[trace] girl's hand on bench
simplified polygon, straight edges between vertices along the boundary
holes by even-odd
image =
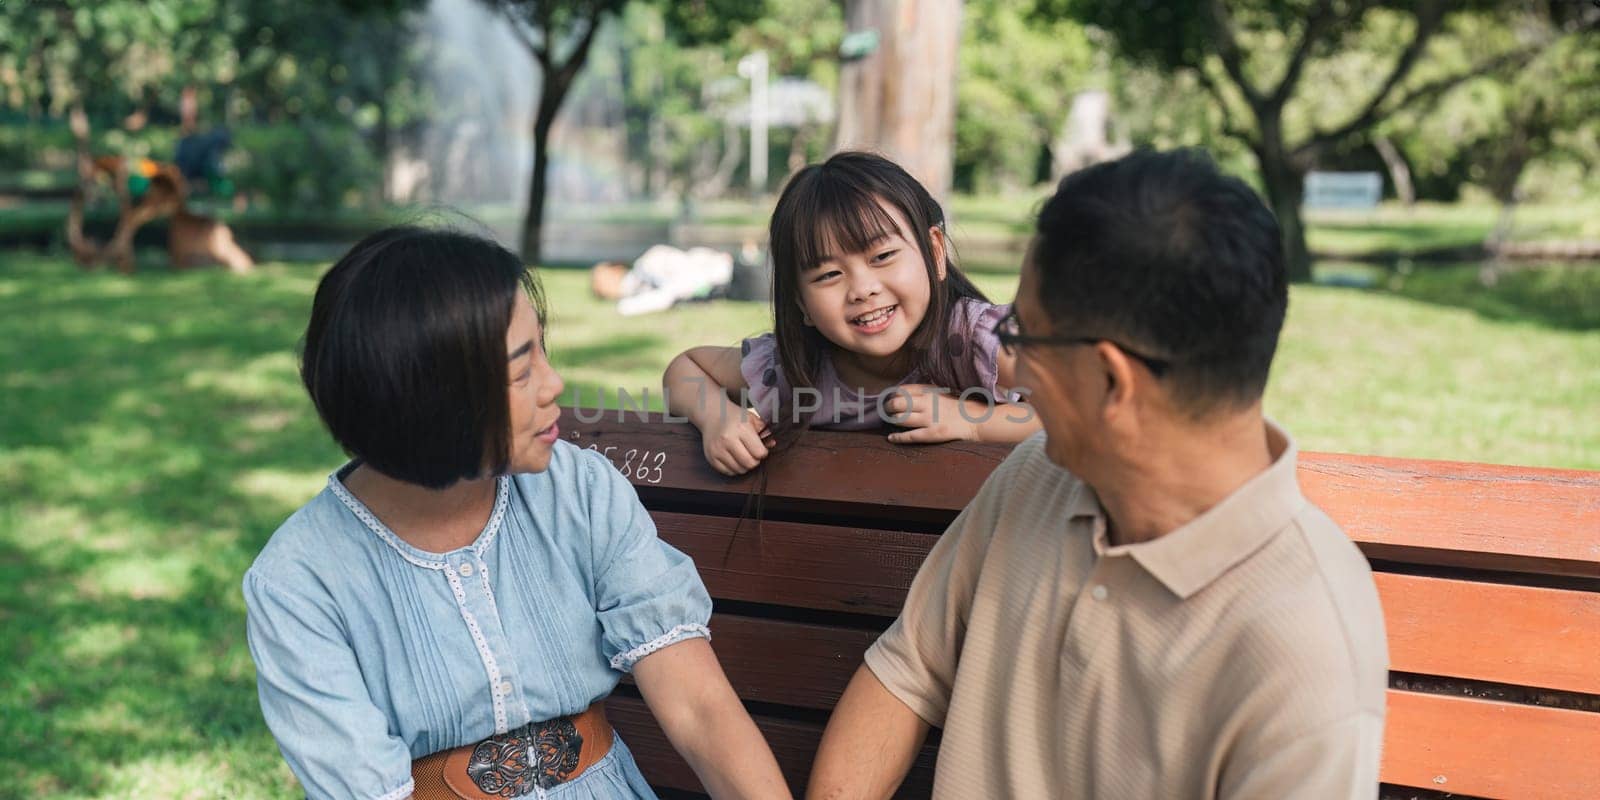
[[[887,440],[899,444],[934,443],[962,440],[979,441],[978,426],[974,420],[983,419],[990,410],[978,403],[968,402],[963,409],[963,401],[936,387],[919,384],[907,384],[885,401],[884,408],[889,414],[905,416],[894,423],[908,429],[888,435]]]
[[[729,412],[722,415],[703,431],[703,445],[705,456],[712,467],[721,474],[732,476],[742,475],[756,468],[770,451],[766,439],[767,425],[753,410],[740,408],[730,403]]]

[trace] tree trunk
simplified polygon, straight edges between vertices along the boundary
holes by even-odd
[[[1517,186],[1531,156],[1530,152],[1524,147],[1517,147],[1504,155],[1500,161],[1491,168],[1490,188],[1493,195],[1500,205],[1497,221],[1486,241],[1485,246],[1491,253],[1497,256],[1502,248],[1510,239],[1513,231],[1514,215],[1519,198]]]
[[[549,155],[549,141],[551,128],[569,87],[556,70],[547,70],[542,81],[533,127],[533,161],[528,193],[528,201],[520,245],[521,258],[529,265],[539,266],[542,255],[542,228]]]
[[[743,142],[738,125],[724,124],[722,153],[714,171],[702,178],[698,179],[693,187],[687,187],[688,191],[695,192],[699,198],[708,199],[721,196],[728,190],[735,172],[743,157],[742,147]]]
[[[877,31],[877,49],[843,66],[840,73],[839,110],[834,149],[865,149],[877,151],[898,162],[941,201],[948,195],[952,184],[957,52],[960,36],[961,0],[845,0],[846,27],[850,32]]]
[[[794,129],[794,133],[791,140],[786,162],[787,172],[791,174],[804,167],[807,162],[807,147],[815,131],[812,125],[802,124]]]
[[[1312,260],[1309,252],[1301,210],[1303,191],[1303,174],[1295,174],[1280,183],[1268,192],[1273,211],[1278,220],[1282,237],[1288,281],[1296,283],[1309,283],[1312,279]]]
[[[383,98],[378,104],[378,118],[375,131],[375,146],[380,166],[380,191],[379,206],[392,202],[394,198],[392,126],[387,98]]]
[[[378,116],[374,136],[374,140],[381,172],[379,206],[395,201],[394,158],[394,136],[390,97],[399,82],[400,65],[404,44],[400,28],[401,22],[385,20],[378,24],[378,35],[377,64],[379,79],[376,95]]]
[[[1256,153],[1269,205],[1279,224],[1288,279],[1296,283],[1310,282],[1312,278],[1311,262],[1301,210],[1304,190],[1305,169],[1292,160],[1281,145],[1281,139],[1263,126],[1264,145]]]
[[[521,255],[525,263],[537,266],[542,258],[541,238],[549,154],[549,138],[551,128],[565,97],[584,65],[605,6],[590,6],[584,22],[586,26],[565,62],[557,61],[549,50],[536,45],[519,31],[519,35],[541,69],[540,91],[533,124],[534,155],[528,195],[528,203],[521,239]],[[544,19],[543,30],[545,37],[554,37],[549,20]]]
[[[1415,192],[1408,165],[1399,150],[1387,137],[1379,136],[1374,138],[1373,145],[1384,162],[1389,173],[1398,198],[1404,206],[1410,207],[1415,204]]]
[[[650,172],[651,153],[649,139],[651,119],[654,109],[629,102],[634,78],[633,52],[631,47],[622,47],[617,49],[618,84],[621,88],[625,162],[625,173],[628,177],[628,189],[633,196],[651,197]]]
[[[659,114],[653,113],[649,123],[649,144],[648,148],[646,196],[653,200],[671,191],[672,181],[670,173],[670,160],[666,152],[668,144],[665,126],[665,122]]]
[[[541,109],[535,121],[533,132],[533,161],[528,193],[528,198],[520,245],[520,253],[524,263],[539,267],[541,258],[542,226],[548,164],[548,142],[553,113],[548,120],[543,112],[543,102],[541,98]]]

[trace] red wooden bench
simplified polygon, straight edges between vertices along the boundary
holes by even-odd
[[[1386,797],[1600,798],[1600,473],[1312,453],[1302,453],[1299,475],[1305,492],[1351,535],[1373,564],[1386,618],[1392,667],[1381,792]],[[603,452],[631,480],[665,540],[692,556],[717,606],[712,623],[715,649],[730,679],[766,735],[797,795],[802,792],[826,717],[873,639],[897,615],[909,584],[937,536],[1009,451],[994,445],[891,446],[878,435],[811,432],[785,457],[769,465],[761,525],[746,516],[754,478],[725,479],[706,466],[694,428],[609,410],[599,422],[581,422],[570,409],[560,423],[568,441]],[[701,785],[663,738],[642,701],[625,685],[609,703],[611,719],[633,749],[647,778],[666,796],[697,797]],[[935,733],[896,796],[928,797],[937,741]]]

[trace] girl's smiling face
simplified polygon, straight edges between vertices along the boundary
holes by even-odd
[[[817,263],[803,267],[799,276],[799,303],[806,322],[836,346],[857,355],[869,369],[897,369],[896,358],[928,313],[932,289],[926,261],[915,240],[908,237],[909,225],[897,209],[879,199],[877,211],[893,226],[881,225],[877,236],[869,240],[865,249],[853,252],[839,252],[838,238]],[[943,278],[944,242],[941,230],[935,227],[930,231],[938,277]]]

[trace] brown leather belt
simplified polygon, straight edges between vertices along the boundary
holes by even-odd
[[[528,724],[475,744],[435,753],[413,761],[413,800],[501,800],[528,794],[536,787],[548,789],[576,778],[610,752],[614,733],[604,714],[604,703],[601,699],[577,715]]]

